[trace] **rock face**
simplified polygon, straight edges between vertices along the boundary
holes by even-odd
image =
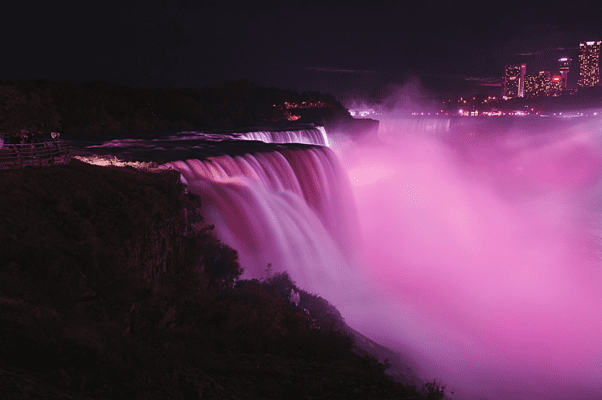
[[[0,282],[0,291],[8,293],[14,290],[27,290],[36,295],[45,295],[44,282],[48,279],[57,280],[66,287],[79,287],[82,292],[88,291],[86,276],[99,274],[104,271],[125,269],[148,281],[175,264],[179,258],[184,232],[188,227],[186,206],[191,202],[185,195],[177,173],[173,171],[144,172],[129,168],[104,168],[72,160],[69,165],[50,168],[30,167],[19,170],[0,171],[0,223],[3,228],[0,232],[0,265],[3,272],[20,276],[23,287],[4,287]],[[46,293],[54,298],[61,295]]]

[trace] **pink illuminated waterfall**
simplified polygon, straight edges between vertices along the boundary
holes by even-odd
[[[329,141],[324,127],[319,126],[314,128],[297,130],[275,131],[256,131],[240,134],[239,138],[249,140],[262,141],[268,143],[294,143],[311,144],[325,146],[329,146]]]
[[[204,215],[208,224],[213,224],[220,239],[237,250],[247,277],[261,278],[266,276],[268,265],[271,273],[286,271],[302,286],[316,290],[320,284],[328,285],[337,284],[341,276],[348,272],[358,241],[357,218],[352,194],[347,175],[342,169],[334,153],[328,147],[309,147],[301,149],[295,148],[236,156],[223,155],[201,160],[195,159],[171,162],[165,165],[178,170],[191,191],[202,197]]]

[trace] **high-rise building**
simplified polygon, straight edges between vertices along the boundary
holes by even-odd
[[[570,65],[571,59],[566,57],[565,57],[558,59],[559,65],[559,70],[561,78],[561,85],[563,89],[567,87],[568,74],[570,70]]]
[[[536,74],[530,74],[525,76],[525,96],[529,98],[552,96],[559,96],[562,90],[561,83],[561,76],[552,77],[549,71],[540,71]]]
[[[507,65],[505,69],[504,84],[504,96],[508,98],[520,97],[524,97],[524,87],[526,68],[526,64],[522,64],[520,65]]]
[[[579,87],[589,87],[598,85],[600,81],[599,63],[600,61],[600,45],[601,41],[590,41],[586,42],[581,42],[579,48],[579,66],[580,70],[578,84]]]

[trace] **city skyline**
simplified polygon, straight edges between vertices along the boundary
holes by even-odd
[[[238,0],[195,2],[184,0],[146,2],[137,0],[125,3],[109,0],[103,4],[87,3],[74,8],[70,2],[59,0],[50,4],[11,3],[6,10],[0,31],[5,39],[0,80],[41,79],[56,81],[104,81],[136,87],[200,87],[246,79],[262,86],[328,92],[343,100],[362,98],[381,102],[407,84],[415,85],[423,98],[441,95],[499,91],[505,64],[527,63],[527,73],[549,70],[561,56],[577,61],[579,40],[602,40],[598,14],[600,6],[592,0],[579,1],[515,2],[493,3],[484,8],[480,2],[443,3],[431,1],[412,3],[390,0],[363,0],[322,2],[309,0],[243,2]],[[569,85],[575,75],[571,71]]]
[[[579,45],[578,65],[571,65],[573,59],[565,56],[558,59],[556,69],[534,71],[532,66],[530,75],[526,73],[528,67],[528,63],[514,64],[506,64],[505,73],[502,79],[503,91],[502,95],[506,98],[523,97],[556,96],[568,90],[572,93],[580,87],[591,87],[600,85],[599,73],[600,66],[600,41],[581,41]],[[574,75],[578,77],[576,81],[576,86],[569,84],[569,76],[575,82]],[[549,64],[552,60],[546,60]]]

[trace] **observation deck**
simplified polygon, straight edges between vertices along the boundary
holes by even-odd
[[[43,166],[64,165],[69,163],[71,159],[71,150],[69,145],[62,140],[56,139],[51,141],[46,141],[34,143],[16,144],[9,144],[0,142],[0,170],[13,169],[19,169],[28,166]]]

